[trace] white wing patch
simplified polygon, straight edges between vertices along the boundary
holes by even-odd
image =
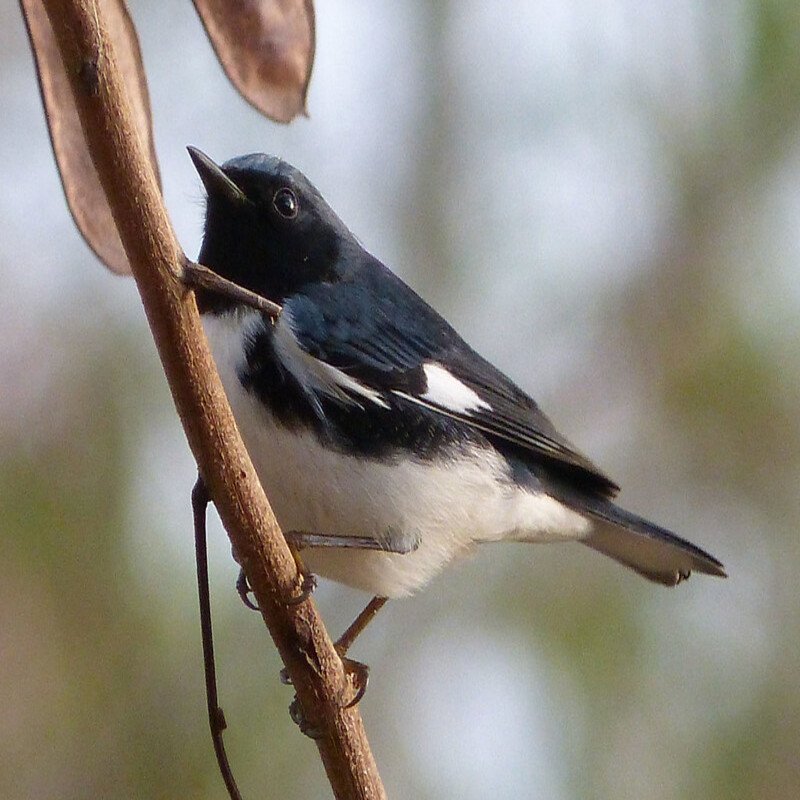
[[[476,392],[457,379],[443,367],[434,363],[426,363],[423,368],[427,383],[427,389],[419,398],[456,413],[464,413],[468,414],[472,411],[481,410],[491,411],[491,405],[480,397]]]
[[[300,345],[293,330],[291,313],[285,307],[274,329],[274,345],[276,354],[283,365],[316,401],[316,395],[323,394],[343,404],[361,406],[356,397],[361,398],[384,408],[389,408],[388,403],[381,397],[380,393],[359,382],[339,369],[307,353]]]

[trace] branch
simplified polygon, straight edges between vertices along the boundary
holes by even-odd
[[[180,280],[186,261],[171,228],[153,172],[134,127],[129,103],[103,16],[103,3],[90,0],[44,0],[77,105],[84,134],[132,269],[163,366],[187,439],[259,604],[265,622],[288,671],[308,725],[320,732],[318,747],[336,798],[351,800],[382,799],[385,795],[358,711],[345,705],[353,689],[311,599],[293,607],[283,601],[297,592],[300,581],[296,563],[280,531],[239,436],[205,341],[193,295]]]
[[[227,298],[261,311],[267,314],[275,320],[280,316],[282,309],[280,305],[271,301],[224,278],[200,264],[186,261],[184,265],[182,279],[184,283],[194,289],[203,288],[220,293]]]

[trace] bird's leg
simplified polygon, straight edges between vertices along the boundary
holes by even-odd
[[[335,649],[341,660],[346,673],[351,678],[354,688],[354,696],[343,705],[344,709],[351,708],[359,703],[366,692],[369,676],[369,666],[361,662],[349,658],[345,655],[356,639],[385,604],[388,598],[375,595],[371,600],[334,644]],[[302,733],[313,739],[319,738],[319,732],[310,726],[304,716],[296,696],[289,707],[289,712],[292,719],[298,726]],[[291,681],[285,668],[281,672],[281,680],[284,684],[291,685]]]
[[[363,631],[389,599],[381,596],[374,596],[351,624],[337,640],[335,643],[335,647],[340,657],[344,657],[356,639]]]
[[[352,535],[324,534],[293,530],[284,533],[288,543],[299,550],[306,548],[333,548],[375,550],[389,553],[404,554],[412,552],[418,547],[418,540],[410,540],[396,536],[390,531],[388,535],[381,537]]]
[[[374,550],[398,554],[406,554],[417,549],[419,543],[417,539],[409,539],[393,535],[391,530],[387,536],[379,538],[369,536],[322,534],[303,531],[292,530],[284,532],[284,537],[289,545],[302,581],[299,594],[284,600],[287,605],[294,605],[304,602],[313,592],[316,587],[316,577],[306,570],[301,560],[299,551],[305,548],[332,548]],[[252,591],[243,569],[241,569],[236,582],[236,589],[243,603],[249,608],[258,611],[258,606],[248,597]]]
[[[355,695],[346,703],[345,708],[351,708],[360,702],[366,691],[369,678],[369,666],[363,663],[347,657],[346,654],[356,639],[387,601],[387,597],[374,596],[356,618],[335,643],[334,646],[342,661],[345,670],[352,678],[355,689]]]
[[[409,540],[390,535],[380,538],[365,536],[349,536],[320,534],[301,531],[289,531],[285,535],[292,548],[315,547],[331,547],[372,550],[400,554],[412,553],[418,546],[418,540]],[[351,676],[355,687],[355,695],[345,704],[346,709],[356,705],[363,697],[367,687],[369,675],[369,666],[363,663],[349,658],[345,655],[356,639],[387,601],[385,597],[375,596],[334,644],[341,659],[346,672]],[[287,671],[283,669],[280,674],[281,681],[290,686],[291,681]]]
[[[374,550],[391,553],[406,554],[415,550],[419,544],[417,540],[394,539],[391,535],[380,539],[369,536],[324,534],[293,530],[284,532],[284,537],[289,545],[298,568],[298,573],[303,576],[299,594],[284,601],[288,606],[304,602],[312,593],[316,586],[316,578],[304,568],[298,551],[306,548],[332,548]],[[258,610],[257,606],[249,597],[252,590],[243,571],[241,569],[236,584],[237,592],[245,605],[250,609]]]

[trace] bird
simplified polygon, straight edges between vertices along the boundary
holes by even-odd
[[[187,148],[207,194],[203,237],[198,262],[223,278],[275,304],[280,313],[267,313],[223,292],[198,287],[196,297],[205,332],[238,427],[279,524],[310,572],[373,594],[377,602],[409,596],[425,587],[448,563],[492,542],[579,542],[659,584],[674,586],[694,572],[727,577],[722,563],[703,549],[615,503],[619,487],[561,434],[530,396],[467,344],[448,322],[359,242],[302,172],[275,156],[257,153],[232,158],[220,166],[195,147]]]

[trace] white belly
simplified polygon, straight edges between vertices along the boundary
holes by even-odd
[[[303,560],[312,572],[378,595],[390,597],[407,596],[423,586],[453,558],[468,552],[478,543],[505,539],[546,541],[581,538],[589,532],[589,522],[549,496],[520,489],[508,482],[504,459],[493,450],[477,449],[454,458],[446,465],[404,458],[391,462],[357,459],[323,447],[313,433],[293,431],[277,424],[256,397],[242,389],[235,370],[241,359],[242,317],[204,317],[204,325],[238,425],[281,528],[332,535],[373,536],[379,540],[393,534],[420,543],[414,553],[397,554],[355,549],[317,548],[303,551]]]

